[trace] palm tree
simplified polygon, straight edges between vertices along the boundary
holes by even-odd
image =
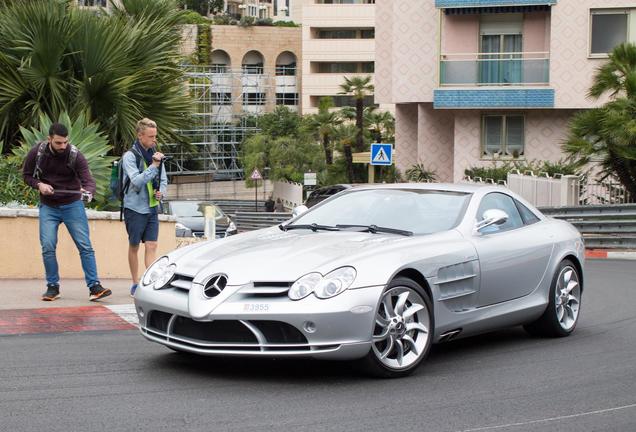
[[[581,166],[587,164],[593,160],[601,159],[602,178],[616,176],[632,197],[636,197],[636,45],[629,43],[618,45],[609,56],[609,60],[597,70],[589,96],[597,99],[608,91],[613,99],[602,107],[581,112],[575,115],[570,125],[570,133],[563,147],[564,151]]]
[[[366,121],[370,132],[371,132],[374,142],[393,142],[395,127],[395,120],[392,114],[387,111],[377,111],[373,110],[368,113]]]
[[[356,126],[357,130],[356,141],[356,147],[360,152],[364,147],[364,103],[365,97],[373,94],[374,90],[374,86],[370,83],[372,78],[370,75],[365,77],[356,77],[350,78],[344,77],[345,83],[340,85],[342,91],[339,94],[353,95],[356,105]],[[351,147],[345,145],[344,150],[348,171],[349,181],[353,183],[353,161]]]
[[[319,112],[309,116],[305,119],[307,128],[315,133],[318,137],[323,147],[325,155],[325,160],[327,165],[333,165],[333,147],[331,142],[335,134],[335,128],[339,125],[343,123],[339,113],[330,111],[333,106],[333,99],[330,97],[324,97],[320,99]]]
[[[68,8],[64,0],[33,0],[26,2],[12,2],[0,8],[0,140],[7,144],[5,152],[19,143],[19,126],[36,127],[42,115],[57,119],[64,110],[74,119],[84,114],[88,122],[97,122],[100,131],[106,134],[118,154],[129,145],[134,135],[134,125],[141,117],[150,117],[160,125],[162,138],[173,141],[178,139],[171,131],[183,126],[189,117],[191,103],[183,87],[183,74],[179,64],[180,33],[176,25],[182,12],[177,10],[173,0],[124,0],[112,15],[99,14],[76,8]]]

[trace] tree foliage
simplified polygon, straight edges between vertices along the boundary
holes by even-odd
[[[19,142],[19,126],[37,127],[39,119],[44,115],[56,119],[64,110],[73,118],[85,117],[87,121],[98,123],[100,131],[106,134],[118,153],[128,146],[134,135],[134,124],[142,117],[149,117],[159,123],[162,137],[177,140],[171,131],[183,126],[191,109],[191,103],[183,88],[179,54],[180,34],[177,24],[181,18],[173,0],[123,0],[110,16],[76,8],[68,8],[64,0],[32,0],[27,2],[16,2],[0,7],[0,140],[5,142],[5,152]]]
[[[600,160],[601,178],[616,177],[632,197],[636,197],[636,45],[629,43],[618,45],[609,56],[608,61],[597,69],[589,95],[597,99],[608,92],[612,99],[602,107],[581,112],[575,115],[571,121],[569,135],[562,149],[568,154],[571,160],[582,166],[594,161]]]

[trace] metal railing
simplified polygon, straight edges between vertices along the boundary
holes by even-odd
[[[292,213],[284,212],[235,212],[234,221],[237,227],[238,233],[266,228],[277,225],[292,218]]]
[[[535,85],[547,85],[549,81],[550,58],[548,52],[512,52],[508,53],[445,53],[440,56],[440,86],[478,86],[524,85],[528,86]]]
[[[540,208],[545,215],[556,218],[566,220],[574,225],[583,235],[587,248],[636,248],[636,204],[623,204],[619,205],[595,205],[547,208]]]

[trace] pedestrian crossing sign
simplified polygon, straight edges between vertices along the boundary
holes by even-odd
[[[392,144],[373,143],[371,146],[371,156],[370,165],[392,165]]]

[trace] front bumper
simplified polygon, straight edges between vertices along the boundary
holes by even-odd
[[[141,286],[136,293],[135,300],[142,335],[149,340],[183,351],[206,355],[218,355],[284,357],[294,356],[344,360],[363,357],[370,349],[375,313],[384,285],[348,290],[331,299],[321,300],[312,295],[299,301],[292,301],[286,296],[258,295],[252,290],[247,294],[242,293],[239,287],[225,287],[235,291],[214,306],[215,299],[203,300],[210,303],[212,312],[203,318],[194,320],[189,311],[189,296],[194,295],[187,290],[175,288],[155,290]]]

